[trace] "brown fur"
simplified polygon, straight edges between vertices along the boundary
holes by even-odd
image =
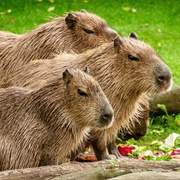
[[[16,87],[12,87],[0,90],[0,153],[0,170],[15,169],[20,168],[40,166],[53,164],[57,164],[61,160],[65,158],[70,151],[78,146],[88,134],[90,128],[97,128],[102,130],[111,126],[113,122],[113,110],[102,90],[97,82],[89,75],[77,69],[70,69],[63,72],[63,79],[60,75],[62,71],[59,75],[54,77],[43,86],[40,88],[36,88],[32,91],[24,88]]]
[[[51,58],[56,54],[60,52],[75,52],[80,53],[98,46],[106,42],[110,42],[117,36],[117,32],[109,27],[105,20],[93,14],[84,11],[78,12],[70,13],[64,17],[60,17],[55,19],[50,22],[41,25],[37,28],[23,35],[19,35],[16,41],[15,40],[10,42],[0,44],[0,84],[7,80],[6,79],[10,77],[15,70],[23,65],[28,63],[32,60],[40,59]],[[12,38],[10,35],[10,39]]]
[[[100,131],[94,128],[91,132],[92,136],[91,138],[93,147],[96,155],[99,160],[105,158],[107,158],[106,147],[108,147],[109,153],[114,154],[118,157],[120,156],[117,151],[115,141],[118,130],[128,123],[129,121],[133,121],[140,116],[144,117],[147,112],[142,113],[142,107],[144,96],[148,93],[159,93],[167,90],[171,84],[171,72],[168,67],[158,55],[156,51],[149,45],[135,38],[131,37],[125,38],[117,37],[114,42],[105,44],[99,47],[81,54],[61,54],[54,59],[39,61],[30,64],[19,69],[13,76],[9,85],[16,85],[33,88],[40,86],[46,82],[46,79],[50,79],[57,75],[66,67],[80,67],[88,66],[91,70],[91,74],[97,79],[111,103],[115,112],[115,123],[113,127],[107,130]],[[105,139],[106,135],[108,140]]]
[[[150,124],[149,113],[149,104],[148,97],[144,96],[142,96],[142,103],[140,103],[140,105],[142,108],[139,113],[140,113],[140,116],[135,119],[134,121],[130,121],[125,127],[121,129],[119,133],[119,137],[122,137],[122,139],[127,140],[131,138],[137,139],[141,138],[146,135],[147,131],[148,133],[149,122]]]
[[[20,35],[14,34],[10,32],[2,31],[0,31],[0,43],[5,42],[6,42],[6,46],[5,44],[6,47],[7,43],[11,43],[11,41],[15,41],[19,38],[17,37],[20,37]]]

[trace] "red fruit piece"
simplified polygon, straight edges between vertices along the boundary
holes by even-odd
[[[180,155],[180,149],[176,149],[172,151],[171,154],[172,155]]]
[[[128,153],[132,154],[132,150],[136,148],[135,147],[131,145],[127,145],[129,146],[119,146],[118,149],[119,153],[123,156],[127,156],[128,154]]]

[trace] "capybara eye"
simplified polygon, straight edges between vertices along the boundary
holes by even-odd
[[[78,94],[82,96],[88,96],[85,92],[79,89],[78,90]]]
[[[92,30],[84,29],[84,33],[85,32],[88,34],[94,34],[94,32]]]
[[[138,61],[140,60],[136,57],[131,55],[128,55],[128,58],[132,61]]]

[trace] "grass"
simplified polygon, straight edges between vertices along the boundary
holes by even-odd
[[[64,13],[72,11],[78,11],[82,9],[85,9],[100,16],[106,20],[108,24],[123,36],[128,36],[132,31],[136,32],[141,40],[146,42],[153,46],[171,69],[173,74],[174,86],[180,86],[180,59],[179,61],[180,50],[179,46],[180,42],[179,23],[180,25],[180,15],[179,11],[180,7],[180,0],[137,0],[139,1],[131,0],[106,0],[108,1],[100,0],[28,0],[24,1],[20,0],[0,0],[0,31],[10,31],[14,33],[24,33],[36,27],[40,24],[49,21],[53,18],[58,16],[62,16]],[[165,123],[165,118],[161,117],[152,117],[152,124],[150,127],[149,133],[145,136],[144,140],[140,140],[139,143],[146,145],[154,139],[163,140],[172,132],[180,133],[179,126],[175,123],[173,117],[170,124]]]

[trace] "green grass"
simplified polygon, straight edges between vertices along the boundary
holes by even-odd
[[[0,30],[4,30],[9,31],[16,33],[24,33],[36,27],[40,24],[49,21],[52,17],[61,16],[65,13],[71,11],[78,11],[82,9],[86,9],[88,11],[96,14],[102,17],[107,21],[110,26],[119,32],[123,36],[128,36],[130,32],[135,31],[138,35],[140,39],[150,44],[157,50],[160,55],[170,67],[172,69],[174,82],[175,85],[180,85],[180,62],[179,58],[180,50],[179,46],[180,42],[179,23],[180,25],[180,15],[179,11],[180,7],[180,0],[140,0],[136,1],[132,0],[106,0],[108,1],[100,0],[56,0],[52,3],[53,0],[43,0],[40,2],[37,0],[7,0],[0,0]],[[52,11],[48,13],[48,8],[52,7],[56,8]],[[12,11],[9,13],[5,13],[9,9]],[[132,12],[132,8],[136,10],[136,12]]]
[[[0,31],[10,31],[14,33],[24,33],[36,27],[40,24],[49,21],[53,18],[58,16],[62,16],[64,13],[72,11],[78,11],[82,9],[85,9],[100,16],[106,20],[108,24],[123,36],[128,36],[132,31],[136,32],[141,40],[146,42],[153,46],[164,60],[170,67],[173,73],[174,85],[180,85],[180,34],[180,15],[179,11],[180,7],[180,0],[137,0],[139,1],[131,0],[60,0],[54,0],[54,2],[47,0],[43,0],[40,2],[37,0],[0,0]],[[153,117],[153,122],[148,133],[143,140],[138,143],[146,145],[153,140],[163,140],[170,134],[173,132],[180,133],[179,126],[173,121],[165,127],[165,123],[163,117]],[[56,8],[53,11],[47,12],[50,7]],[[160,134],[157,134],[159,130]],[[9,9],[10,13],[7,12]]]

